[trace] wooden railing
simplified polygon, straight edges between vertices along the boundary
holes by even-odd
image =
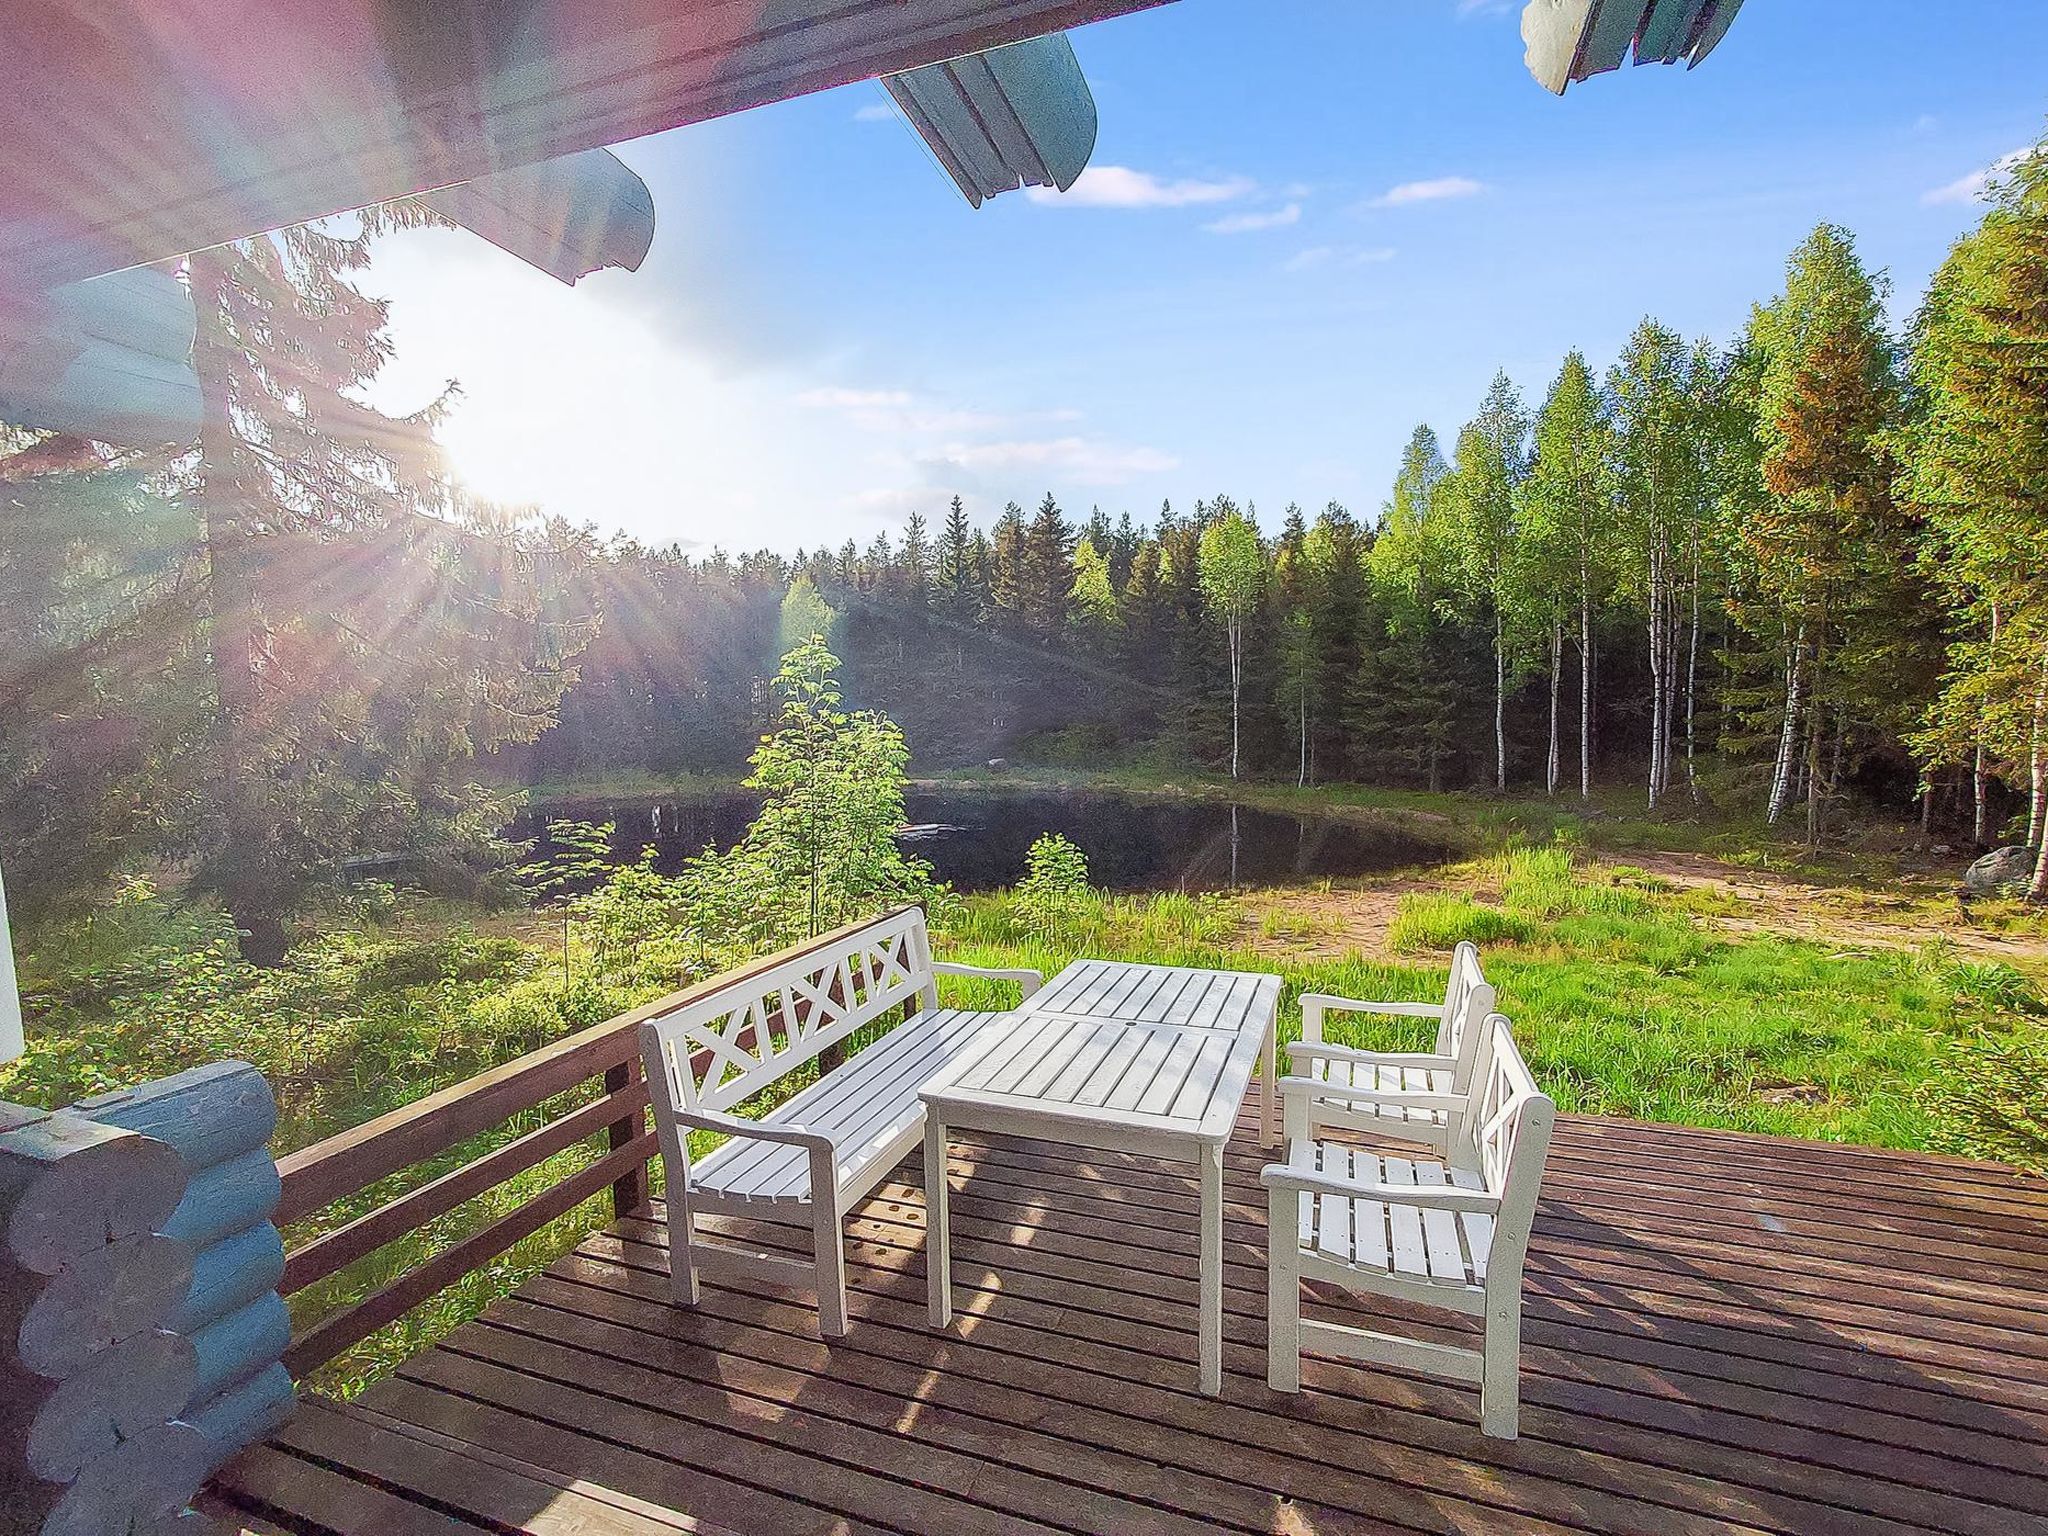
[[[605,1155],[403,1273],[374,1293],[318,1320],[295,1335],[284,1359],[295,1379],[303,1377],[609,1186],[616,1215],[644,1212],[649,1200],[649,1163],[659,1149],[646,1117],[649,1098],[638,1049],[638,1026],[714,991],[871,926],[867,918],[714,977],[565,1038],[281,1159],[282,1195],[276,1217],[279,1227],[303,1219],[594,1079],[602,1078],[602,1095],[291,1250],[280,1289],[286,1296],[302,1290],[601,1131],[607,1137]]]

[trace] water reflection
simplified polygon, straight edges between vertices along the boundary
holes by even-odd
[[[1087,853],[1093,882],[1114,889],[1209,890],[1361,875],[1441,861],[1449,850],[1402,827],[1359,824],[1208,802],[1128,797],[1106,793],[982,793],[915,791],[907,796],[903,842],[959,890],[985,890],[1013,884],[1022,874],[1026,848],[1043,832],[1061,832]],[[509,837],[539,840],[538,853],[546,854],[545,822],[563,817],[618,824],[613,850],[621,861],[632,860],[650,842],[656,851],[656,869],[671,873],[705,845],[730,846],[743,833],[758,805],[752,795],[734,792],[687,799],[558,801],[531,809],[508,829]]]

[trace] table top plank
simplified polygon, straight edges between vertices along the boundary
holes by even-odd
[[[942,1073],[925,1086],[923,1096],[944,1121],[972,1124],[977,1116],[1044,1126],[1049,1133],[1060,1125],[1177,1145],[1225,1140],[1255,1072],[1266,1036],[1273,1026],[1281,985],[1277,975],[1083,959],[1067,967],[1026,1002],[1007,1038],[957,1069]]]

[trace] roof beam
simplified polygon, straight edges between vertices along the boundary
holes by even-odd
[[[408,0],[346,0],[265,9],[257,26],[243,0],[0,0],[0,144],[0,282],[48,287],[169,257],[307,219],[439,188],[815,91],[954,58],[1171,0]]]
[[[1084,170],[1096,140],[1098,122],[1094,100],[1067,38],[1055,34],[886,78],[888,92],[970,203],[977,209],[987,198],[1028,185],[1068,189]]]

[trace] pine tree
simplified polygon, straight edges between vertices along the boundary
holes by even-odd
[[[1304,550],[1313,572],[1312,641],[1319,670],[1311,691],[1315,702],[1315,736],[1310,749],[1311,764],[1324,764],[1325,776],[1356,768],[1346,725],[1360,680],[1362,656],[1368,625],[1367,536],[1350,512],[1335,501],[1326,504],[1309,532]]]
[[[904,599],[914,626],[921,632],[924,620],[930,611],[935,571],[927,524],[921,513],[912,510],[907,519],[901,554],[901,562],[904,575]]]
[[[1023,538],[1023,589],[1027,623],[1042,644],[1055,644],[1068,631],[1068,600],[1074,584],[1074,535],[1054,497],[1048,491],[1028,525]]]

